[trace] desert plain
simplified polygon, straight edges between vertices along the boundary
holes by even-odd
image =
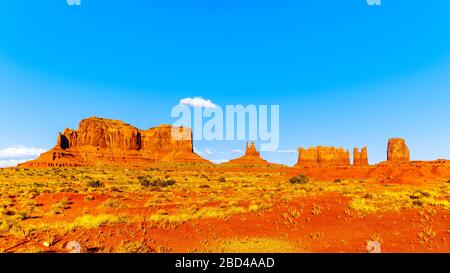
[[[244,156],[222,164],[213,164],[194,153],[191,140],[173,140],[166,125],[142,131],[122,122],[98,118],[89,118],[81,122],[78,130],[67,129],[58,135],[56,146],[33,161],[11,168],[0,169],[0,251],[20,253],[56,252],[117,253],[133,253],[286,252],[290,253],[331,252],[374,252],[369,246],[375,242],[381,252],[450,252],[450,162],[446,160],[427,161],[410,161],[408,148],[404,139],[390,139],[387,148],[387,161],[369,165],[367,148],[354,150],[352,164],[349,151],[342,148],[327,147],[299,148],[299,162],[291,167],[267,162],[261,157],[254,144],[248,142]]]

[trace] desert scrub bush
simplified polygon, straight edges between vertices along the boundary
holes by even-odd
[[[251,212],[257,212],[267,210],[271,208],[272,206],[269,204],[265,204],[262,202],[253,202],[249,205],[248,210]]]
[[[374,203],[369,201],[368,198],[356,198],[352,200],[350,204],[350,208],[360,212],[371,213],[376,212],[380,209],[376,207]]]
[[[17,249],[16,252],[17,253],[32,254],[41,253],[45,253],[45,251],[44,251],[39,248],[35,246],[30,246],[32,247],[26,247]]]
[[[161,202],[158,200],[151,199],[149,200],[145,203],[144,207],[154,207],[160,204]]]
[[[155,252],[154,250],[150,248],[142,242],[122,242],[122,243],[118,248],[116,251],[118,253],[148,253]]]
[[[9,216],[14,219],[21,220],[25,220],[31,218],[32,209],[28,208],[26,209],[18,210],[14,208],[9,208],[11,209],[3,210],[2,213],[3,215],[8,216]]]
[[[80,217],[76,218],[72,224],[69,226],[73,229],[74,228],[96,228],[109,224],[115,224],[126,223],[128,222],[128,218],[124,216],[120,216],[105,214],[98,215],[94,216],[89,214],[87,214]]]
[[[223,176],[219,178],[218,181],[219,182],[226,182],[226,178]]]
[[[37,230],[33,227],[32,226],[26,227],[21,225],[17,220],[13,219],[3,219],[1,220],[0,221],[0,234],[5,235],[3,234],[7,234],[23,239],[28,238],[34,234],[35,234]]]
[[[165,180],[166,179],[157,178],[153,179],[148,177],[141,177],[139,180],[139,182],[141,186],[146,188],[149,187],[162,187],[162,188],[170,186],[176,184],[176,181],[171,179]]]
[[[207,181],[211,181],[210,177],[208,175],[204,174],[203,173],[200,177],[203,179],[206,179]]]
[[[334,182],[336,183],[340,183],[343,181],[340,179],[335,179]]]
[[[4,198],[4,199],[0,201],[0,208],[1,208],[5,209],[14,205],[14,203],[12,199],[10,198]]]
[[[127,206],[121,202],[117,200],[111,199],[109,199],[102,203],[101,207],[106,208],[126,208]]]
[[[311,209],[311,213],[316,216],[320,215],[322,211],[322,210],[320,206],[316,204],[317,205],[314,205]]]
[[[297,175],[299,176],[292,177],[289,179],[289,183],[294,184],[305,184],[309,182],[309,177],[305,175]]]
[[[436,192],[423,190],[408,191],[406,190],[400,190],[398,191],[387,191],[369,194],[370,196],[365,195],[361,197],[355,196],[350,203],[350,207],[358,211],[367,212],[390,211],[398,211],[402,209],[431,206],[439,206],[445,208],[449,208],[450,204],[447,200],[443,199]]]
[[[63,199],[56,203],[52,205],[52,207],[49,213],[54,215],[61,214],[63,210],[70,209],[70,205],[72,204],[67,198],[63,198]]]
[[[114,186],[110,188],[111,192],[119,193],[123,192],[121,189],[115,186]]]
[[[99,188],[104,187],[104,183],[100,182],[102,181],[94,180],[89,181],[87,182],[87,186],[91,188]]]
[[[95,197],[91,195],[88,195],[83,198],[85,201],[94,201],[95,199]]]

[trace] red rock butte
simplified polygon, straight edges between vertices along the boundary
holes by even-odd
[[[387,160],[392,163],[399,162],[406,162],[410,161],[410,151],[406,144],[405,140],[400,138],[390,138],[388,142]]]
[[[256,149],[254,142],[251,142],[251,144],[246,143],[246,149],[245,154],[241,157],[231,160],[228,162],[221,164],[224,165],[236,165],[257,166],[265,166],[263,167],[272,166],[277,166],[277,165],[281,167],[283,165],[281,165],[270,163],[262,158],[259,153]]]
[[[161,125],[157,127],[146,130],[140,130],[132,126],[121,121],[94,117],[81,120],[78,130],[66,129],[58,135],[56,146],[47,152],[42,154],[38,159],[21,164],[20,167],[66,167],[91,166],[100,163],[124,165],[139,163],[173,162],[182,163],[210,163],[193,152],[192,136],[192,132],[190,128],[180,127],[173,127],[169,125]]]
[[[363,147],[360,152],[358,149],[359,148],[354,148],[353,153],[353,166],[367,166],[369,165],[368,158],[367,147]]]
[[[306,149],[300,147],[298,150],[299,154],[298,159],[296,166],[301,167],[310,167],[333,166],[350,166],[350,155],[349,151],[342,148],[331,147],[321,146],[313,147]]]

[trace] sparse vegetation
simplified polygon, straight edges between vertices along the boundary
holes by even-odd
[[[64,245],[70,240],[80,240],[84,252],[121,252],[132,253],[188,251],[192,252],[276,250],[283,246],[294,251],[304,251],[301,240],[323,240],[323,250],[345,249],[347,241],[335,243],[328,241],[327,231],[322,230],[320,224],[336,219],[332,224],[350,226],[355,221],[373,220],[374,213],[380,223],[386,212],[401,216],[404,211],[417,210],[416,217],[404,217],[408,222],[408,230],[414,230],[414,236],[427,247],[434,241],[441,240],[441,234],[448,236],[449,225],[442,225],[450,214],[450,184],[442,180],[419,186],[379,183],[368,180],[355,179],[315,180],[313,184],[308,176],[300,175],[289,178],[287,173],[273,169],[252,174],[242,171],[208,168],[198,170],[189,165],[179,165],[140,170],[106,166],[88,168],[46,169],[0,169],[0,249],[6,252],[65,252]],[[266,233],[272,238],[228,238],[222,238],[223,227],[230,224],[238,226],[244,235],[248,226]],[[164,238],[167,231],[178,240],[195,240],[201,245],[188,245],[184,250]],[[369,232],[366,238],[377,232],[386,239],[399,234],[383,233],[383,228],[389,223]],[[319,224],[316,231],[306,233],[299,237],[297,230]],[[12,249],[14,242],[26,244]],[[186,239],[184,231],[193,230]]]
[[[141,186],[146,188],[149,187],[160,187],[162,188],[174,185],[176,184],[176,181],[171,179],[152,178],[146,177],[140,177],[139,180]]]
[[[108,198],[101,206],[101,207],[106,208],[126,208],[127,206],[121,202],[117,200],[109,199]]]
[[[122,242],[122,243],[117,250],[118,253],[145,253],[156,252],[147,246],[142,242]]]
[[[104,183],[100,181],[96,180],[97,181],[91,180],[93,181],[88,181],[87,184],[88,187],[95,188],[100,188],[104,187]]]
[[[289,180],[290,183],[293,184],[305,184],[309,182],[309,177],[305,175],[297,175],[299,176],[291,177]]]
[[[110,215],[104,214],[95,216],[87,214],[82,216],[75,219],[73,223],[69,224],[70,229],[77,228],[97,228],[106,225],[125,223],[128,221],[127,217],[122,216]]]

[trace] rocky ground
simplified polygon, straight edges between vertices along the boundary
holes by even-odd
[[[109,166],[88,167],[84,168],[0,169],[0,250],[4,252],[68,252],[67,246],[69,242],[78,242],[82,252],[367,252],[367,242],[374,241],[381,243],[381,252],[450,252],[450,246],[450,182],[444,179],[406,184],[393,183],[371,179],[344,179],[325,180],[309,177],[295,180],[289,179],[299,174],[302,170],[270,167],[255,169],[248,166],[197,166],[189,164],[180,165],[160,165],[141,170]]]

